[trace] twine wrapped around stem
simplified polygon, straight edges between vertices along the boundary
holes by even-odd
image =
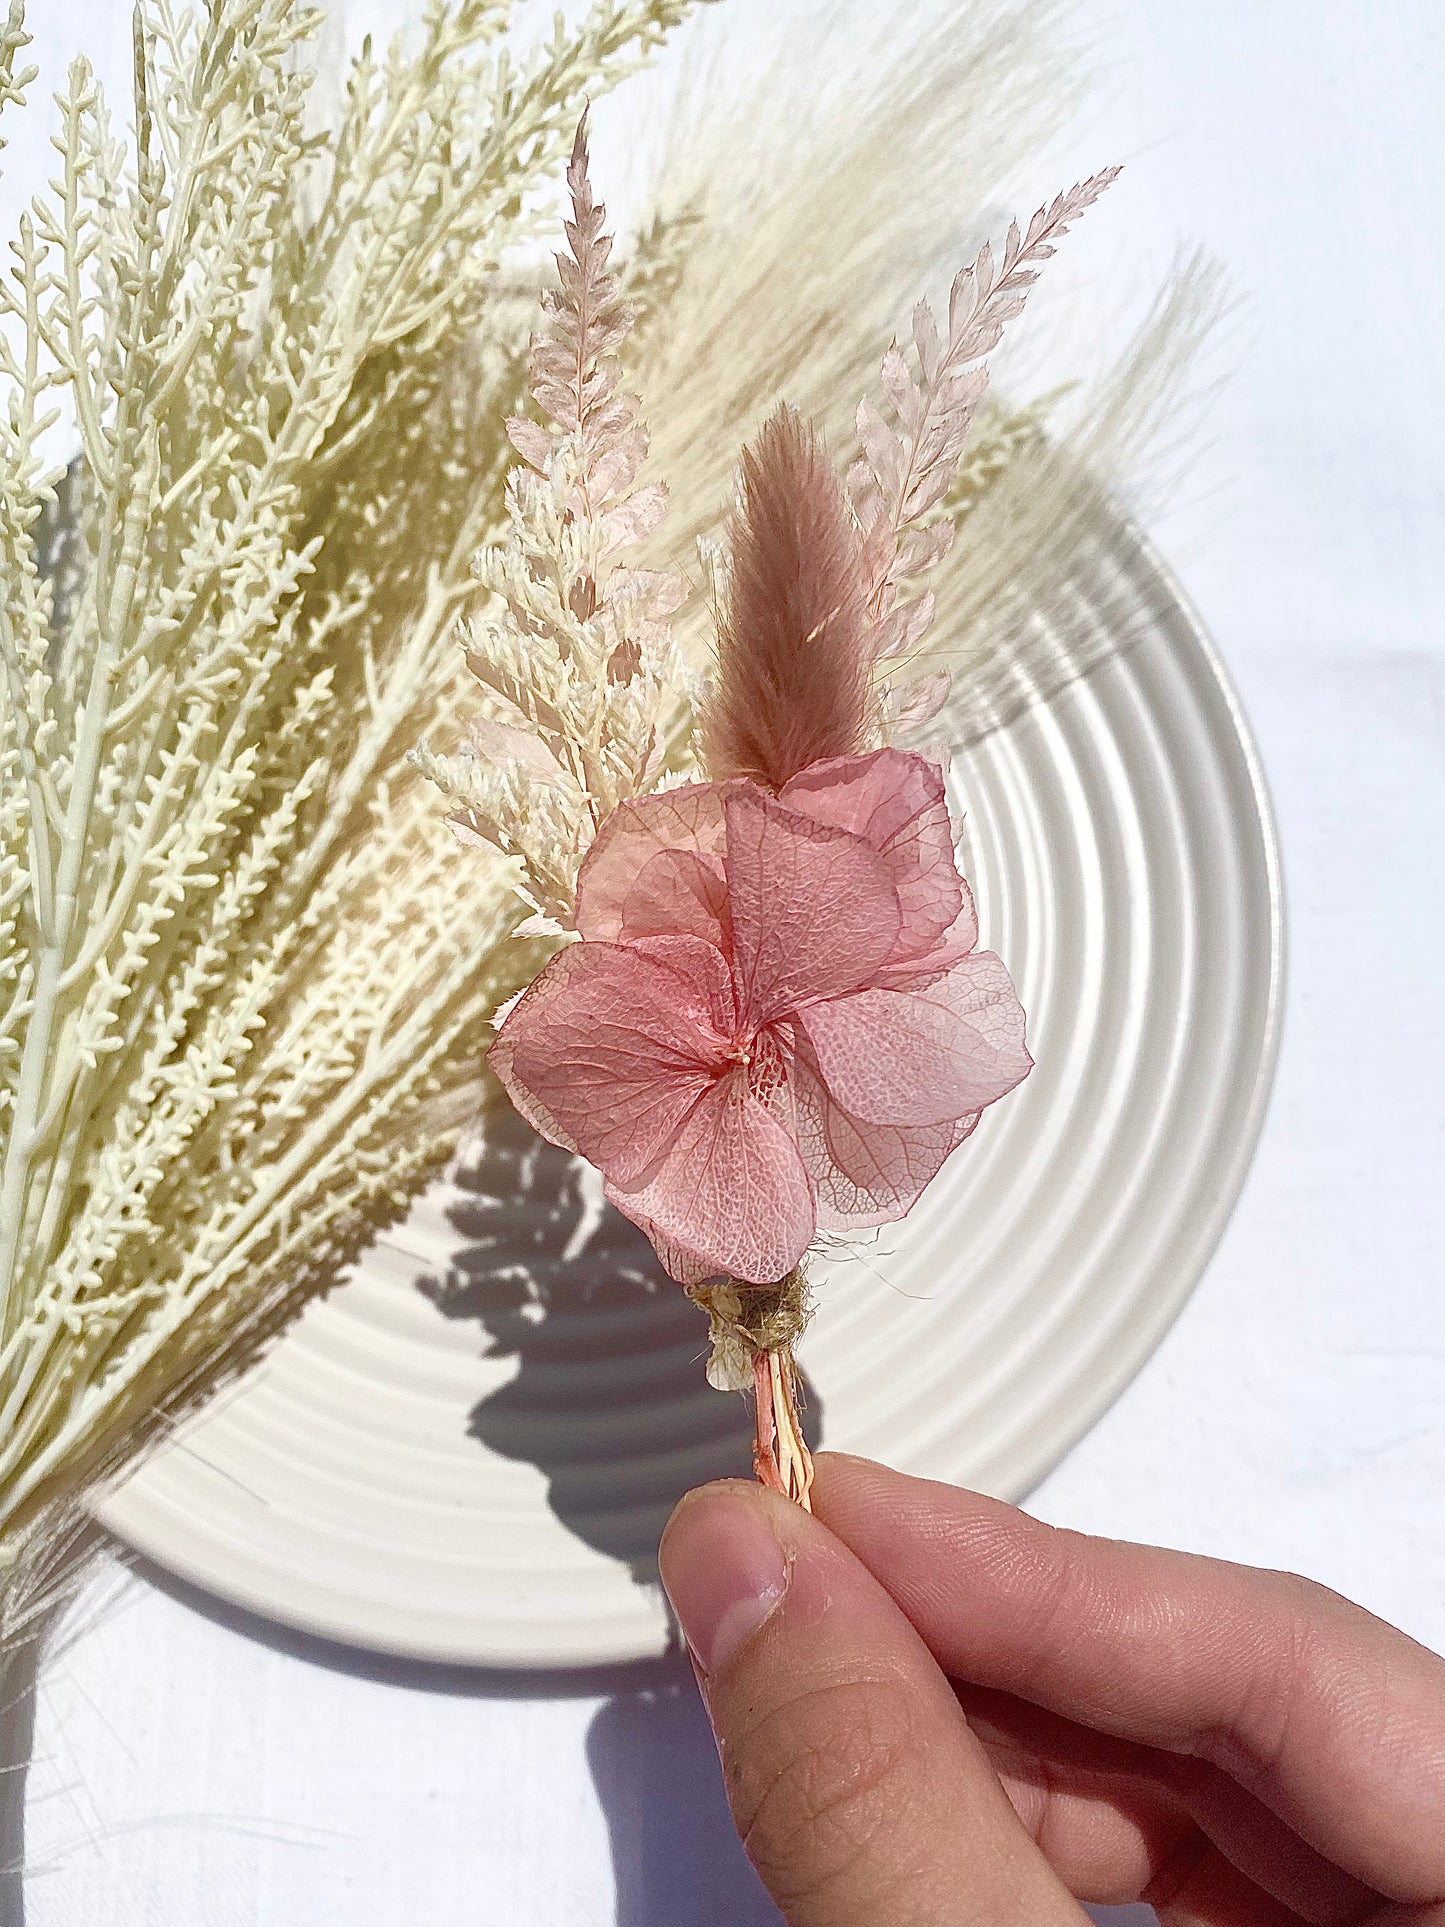
[[[716,1390],[753,1390],[755,1404],[754,1470],[760,1482],[810,1511],[814,1464],[802,1432],[799,1410],[799,1383],[794,1348],[812,1313],[805,1270],[801,1264],[775,1284],[759,1286],[732,1279],[690,1287],[689,1294],[709,1315],[711,1346],[707,1377]]]

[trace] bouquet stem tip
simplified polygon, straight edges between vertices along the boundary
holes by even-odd
[[[810,1512],[814,1468],[812,1456],[804,1437],[798,1413],[798,1376],[792,1349],[759,1351],[754,1358],[754,1387],[756,1426],[753,1456],[754,1469],[759,1482]]]
[[[708,1371],[709,1382],[719,1389],[753,1392],[756,1416],[753,1464],[759,1482],[810,1511],[814,1467],[800,1419],[800,1382],[794,1347],[811,1313],[805,1269],[800,1265],[776,1284],[762,1286],[731,1280],[690,1287],[689,1295],[709,1314],[712,1348]]]

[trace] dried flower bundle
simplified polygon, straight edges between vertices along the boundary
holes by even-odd
[[[1076,187],[1008,234],[997,270],[988,244],[953,283],[945,340],[925,302],[915,309],[916,378],[894,344],[881,366],[896,428],[865,401],[856,419],[864,449],[844,490],[817,431],[784,405],[742,453],[737,500],[721,566],[716,671],[697,726],[704,780],[665,788],[656,732],[667,684],[658,677],[649,760],[627,759],[628,794],[590,781],[606,764],[607,633],[584,633],[605,601],[594,487],[616,445],[588,446],[589,407],[628,443],[620,480],[632,484],[645,448],[634,407],[600,371],[599,347],[620,341],[628,321],[600,276],[605,256],[580,128],[569,172],[574,217],[531,360],[531,391],[555,429],[516,422],[512,437],[548,492],[524,473],[510,495],[516,567],[484,558],[480,572],[498,604],[492,652],[472,665],[486,692],[511,704],[506,737],[488,752],[535,771],[537,749],[582,792],[565,855],[579,859],[574,890],[529,871],[523,840],[475,805],[458,823],[468,839],[507,853],[525,874],[516,887],[571,936],[502,1019],[489,1061],[520,1112],[541,1134],[600,1168],[608,1199],[646,1232],[666,1269],[710,1312],[716,1381],[751,1381],[757,1407],[756,1464],[761,1479],[806,1506],[812,1471],[797,1412],[793,1346],[809,1311],[804,1262],[820,1232],[852,1232],[901,1218],[991,1105],[1028,1074],[1023,1013],[1003,963],[980,949],[971,893],[958,871],[942,772],[922,757],[882,745],[890,714],[876,700],[890,663],[916,649],[932,612],[931,596],[903,597],[948,552],[954,524],[939,512],[955,482],[991,351],[1063,232],[1115,178],[1114,168]],[[650,533],[664,501],[656,483],[610,510],[626,535]],[[544,501],[553,554],[522,545],[527,505]],[[574,663],[594,689],[591,705],[568,699]],[[458,792],[448,766],[432,761],[442,787]]]
[[[223,0],[182,15],[159,0],[136,10],[135,147],[129,154],[83,59],[60,100],[59,179],[23,219],[0,290],[0,557],[0,1370],[0,1632],[13,1639],[69,1572],[73,1508],[96,1475],[125,1464],[154,1425],[244,1354],[271,1313],[322,1284],[439,1165],[476,1079],[476,1038],[507,985],[492,954],[517,917],[501,877],[459,891],[448,838],[405,759],[446,687],[454,621],[476,595],[470,557],[497,528],[519,363],[511,318],[489,289],[501,253],[529,231],[523,197],[565,155],[584,95],[608,88],[688,9],[688,0],[603,0],[518,65],[504,46],[510,8],[496,0],[432,4],[416,38],[355,62],[334,125],[311,125],[305,46],[320,16],[288,0]],[[20,0],[0,36],[0,96],[12,112],[29,86]],[[44,453],[58,415],[73,423],[80,456],[61,470]],[[618,632],[648,648],[639,591],[618,598]]]

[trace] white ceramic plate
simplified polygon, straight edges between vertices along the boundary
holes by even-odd
[[[1023,1495],[1113,1401],[1180,1310],[1223,1228],[1252,1153],[1272,1072],[1280,989],[1282,908],[1269,806],[1238,704],[1200,627],[1143,539],[1120,527],[1105,556],[1111,620],[1123,585],[1140,618],[1132,647],[958,755],[953,778],[985,942],[1010,964],[1027,1010],[1037,1068],[1020,1092],[990,1112],[907,1222],[819,1277],[819,1311],[801,1352],[823,1441],[1014,1498]],[[434,1189],[327,1300],[314,1304],[261,1365],[105,1504],[103,1519],[120,1537],[190,1582],[289,1625],[372,1649],[502,1667],[579,1665],[655,1655],[669,1636],[652,1557],[669,1505],[689,1484],[722,1471],[746,1471],[750,1419],[743,1402],[706,1388],[703,1318],[660,1274],[632,1226],[598,1207],[588,1173],[498,1112],[468,1166]]]

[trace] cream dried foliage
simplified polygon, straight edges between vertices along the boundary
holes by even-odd
[[[201,13],[143,0],[136,28],[136,146],[128,152],[83,59],[61,96],[57,180],[22,221],[0,291],[0,567],[0,780],[0,1632],[14,1639],[69,1567],[75,1501],[96,1476],[126,1462],[150,1427],[244,1354],[267,1315],[328,1280],[445,1156],[503,980],[492,952],[518,915],[501,874],[483,867],[460,889],[453,847],[405,756],[445,698],[474,550],[498,527],[520,360],[515,308],[491,292],[498,259],[531,229],[524,198],[564,157],[582,104],[636,66],[692,0],[602,0],[518,63],[508,53],[506,0],[436,0],[413,36],[353,66],[334,123],[319,134],[309,120],[306,44],[319,16],[286,0],[215,0]],[[22,8],[13,0],[0,48],[8,112],[28,88]],[[63,406],[82,451],[67,474],[41,452]]]

